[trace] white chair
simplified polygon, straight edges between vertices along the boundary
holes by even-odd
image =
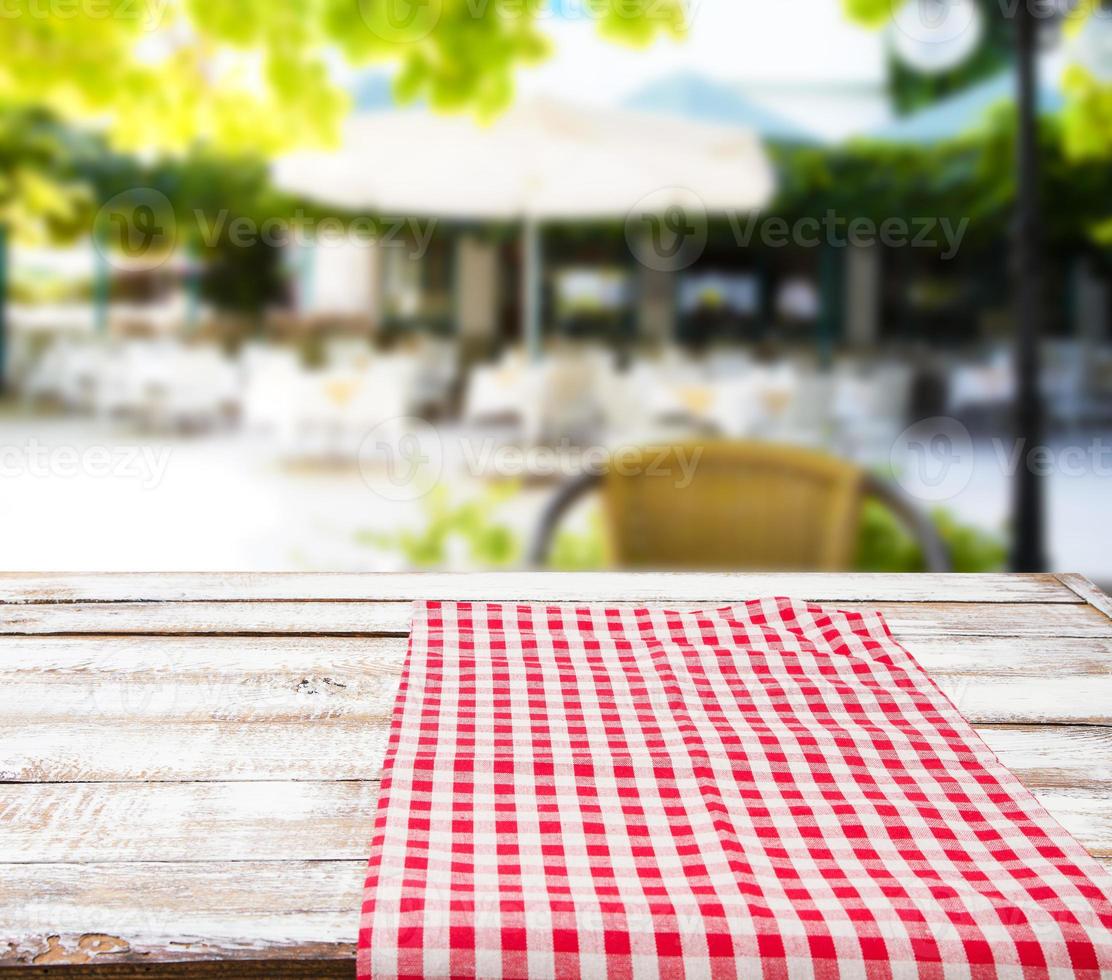
[[[531,445],[553,445],[563,443],[575,445],[597,444],[603,439],[607,425],[607,410],[600,393],[613,374],[611,360],[590,349],[570,349],[549,355],[544,361],[526,371],[522,408],[525,442]]]
[[[753,368],[753,361],[749,354],[742,350],[730,348],[712,353],[708,363],[708,370],[710,377],[714,380],[734,380],[748,376]]]
[[[242,413],[245,426],[251,430],[272,435],[282,444],[292,444],[298,407],[307,381],[296,354],[292,350],[264,345],[251,345],[241,353],[242,388]]]
[[[362,369],[368,365],[374,353],[366,339],[361,337],[341,336],[327,337],[324,343],[324,358],[326,366],[337,368]]]
[[[44,400],[62,401],[62,385],[68,348],[72,341],[65,337],[58,337],[53,339],[27,369],[21,387],[21,392],[25,401],[29,403]]]
[[[61,362],[59,393],[62,404],[70,411],[91,412],[96,409],[98,393],[104,385],[111,355],[108,345],[99,339],[69,342],[66,347]]]
[[[750,437],[756,433],[762,413],[759,392],[752,373],[716,381],[712,386],[712,401],[705,417],[721,435],[735,439]]]
[[[488,424],[494,422],[509,422],[521,424],[525,394],[526,370],[524,365],[501,364],[497,365],[476,365],[471,369],[466,386],[462,415],[465,422],[472,424]]]
[[[421,367],[418,359],[413,354],[397,353],[375,358],[364,373],[354,398],[345,411],[349,426],[361,441],[370,430],[385,423],[411,416],[417,408],[417,381]]]
[[[886,459],[894,441],[906,424],[910,404],[912,372],[908,364],[884,363],[868,371],[836,374],[834,401],[834,416],[840,450],[850,458],[872,460]]]
[[[829,442],[833,426],[833,412],[834,378],[829,372],[803,371],[798,375],[789,404],[770,434],[779,441],[791,444],[817,448],[825,445]]]
[[[212,428],[231,415],[237,406],[239,397],[237,375],[233,363],[214,346],[177,349],[169,358],[171,368],[167,384],[158,393],[158,397],[152,408],[154,425],[165,428]]]

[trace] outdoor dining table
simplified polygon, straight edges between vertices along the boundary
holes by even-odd
[[[1001,759],[1093,856],[1112,867],[1112,600],[1079,575],[513,574],[452,575],[242,574],[8,574],[0,582],[0,975],[192,977],[352,977],[368,842],[413,599],[519,600],[705,607],[776,595],[883,613],[895,636],[923,665]]]

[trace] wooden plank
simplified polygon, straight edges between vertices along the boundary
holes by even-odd
[[[406,636],[269,636],[125,635],[115,636],[83,635],[11,635],[0,638],[0,678],[19,673],[46,676],[69,673],[95,683],[106,673],[136,674],[146,671],[200,671],[231,674],[267,671],[300,671],[318,675],[368,670],[400,671],[407,649]],[[1112,672],[1112,637],[1010,637],[924,634],[907,638],[905,645],[923,667],[933,675],[968,674],[1041,677],[1050,674],[1106,674]]]
[[[365,860],[341,862],[248,862],[180,865],[172,863],[96,865],[0,865],[0,907],[13,942],[0,933],[0,974],[24,975],[22,968],[65,963],[65,974],[158,977],[257,977],[262,980],[298,976],[311,980],[352,975]]]
[[[418,598],[562,601],[726,602],[768,595],[788,595],[820,602],[855,601],[1058,602],[1072,603],[1082,601],[1053,575],[986,575],[837,573],[558,573],[521,571],[508,573],[422,574],[186,573],[0,574],[0,603],[70,602],[204,601],[407,600]]]
[[[355,970],[354,954],[338,958],[335,953],[323,953],[316,946],[296,947],[288,951],[269,951],[266,958],[229,955],[219,959],[184,958],[173,945],[160,960],[154,959],[155,953],[128,959],[125,950],[119,958],[113,955],[113,937],[87,935],[70,937],[46,936],[52,947],[36,967],[6,966],[0,961],[0,976],[14,980],[27,977],[80,978],[84,980],[351,980]],[[82,959],[86,954],[80,944],[90,944],[95,949],[106,942],[109,948],[90,962]]]
[[[96,719],[0,723],[0,782],[91,782],[269,780],[349,780],[374,778],[381,769],[389,730],[388,718],[373,719],[342,717],[317,720],[301,727],[284,721],[214,722],[180,722],[155,719],[128,722],[126,727]],[[980,725],[978,731],[995,754],[1030,787],[1076,789],[1112,788],[1112,726]]]
[[[1112,672],[1112,637],[1018,637],[917,635],[907,639],[904,645],[932,676],[968,674],[1045,677],[1049,675],[1106,674]]]
[[[378,772],[405,647],[404,638],[112,637],[10,637],[0,645],[0,777],[17,781],[139,779],[366,778]],[[1096,724],[1109,722],[1109,640],[918,638],[910,647],[974,723],[1082,722]],[[1082,753],[1085,766],[1099,762],[1091,753]],[[984,674],[962,673],[980,662]],[[1055,745],[1057,732],[1052,729],[1044,737]],[[1102,676],[1077,678],[1096,669]]]
[[[407,634],[412,608],[409,602],[295,602],[275,601],[271,602],[192,602],[29,604],[4,606],[0,624],[0,633],[16,635],[55,634],[98,634],[391,635]],[[877,610],[884,614],[896,637],[957,635],[1075,637],[1112,637],[1112,622],[1092,606],[1081,603],[999,603],[991,604],[915,602],[869,602],[841,602],[838,607],[850,610]]]
[[[1078,574],[1070,573],[1064,573],[1056,576],[1060,582],[1072,591],[1080,598],[1112,619],[1112,598],[1100,589],[1086,577]]]
[[[157,969],[152,960],[234,960],[266,956],[276,965],[294,957],[321,963],[331,960],[349,961],[353,957],[364,868],[364,862],[283,862],[118,864],[93,866],[72,864],[0,865],[0,908],[11,911],[5,928],[19,940],[7,947],[0,934],[0,965],[33,965],[35,960],[58,948],[80,962],[144,964],[148,970]],[[119,943],[101,943],[104,952],[97,954],[86,937],[98,934]],[[1112,857],[1097,860],[1112,873]],[[144,895],[143,906],[136,905],[134,895]]]
[[[975,724],[1073,724],[1112,725],[1112,675],[1092,675],[1082,679],[1076,676],[1059,676],[1043,678],[1027,677],[1010,678],[965,676],[936,678],[937,683],[966,718]]]
[[[259,958],[231,957],[223,959],[183,959],[171,948],[166,959],[156,960],[151,956],[127,960],[113,957],[110,950],[94,959],[79,966],[70,965],[72,956],[81,954],[62,944],[84,941],[94,944],[106,941],[102,937],[90,935],[75,937],[48,937],[48,941],[56,944],[52,952],[61,958],[34,967],[6,966],[0,961],[0,974],[5,980],[29,977],[80,978],[84,980],[351,980],[355,970],[354,956],[317,958],[318,952],[314,947],[293,950],[279,958]]]
[[[346,782],[288,782],[8,784],[0,796],[0,863],[156,861],[277,861],[354,860],[367,857],[378,787],[378,780]]]
[[[238,677],[230,675],[136,673],[129,675],[103,675],[97,683],[71,676],[7,678],[0,690],[0,719],[20,724],[93,720],[122,727],[136,720],[190,722],[222,721],[247,723],[282,722],[310,725],[322,720],[344,718],[385,725],[391,714],[398,678],[382,672],[366,671],[358,674],[335,670],[327,676],[302,672],[255,672]],[[1026,676],[940,675],[935,679],[967,719],[976,724],[1112,724],[1112,674],[1098,675],[1067,675],[1042,678]]]
[[[110,723],[143,719],[256,721],[275,720],[310,723],[342,715],[385,723],[391,713],[405,654],[406,638],[194,637],[86,637],[8,637],[0,645],[0,717],[7,721]]]
[[[96,720],[90,722],[0,723],[0,782],[194,781],[249,780],[345,780],[374,778],[380,773],[389,732],[389,719],[344,718],[320,718],[301,726],[284,721],[208,722],[129,721],[125,727]]]
[[[116,862],[127,861],[276,861],[355,860],[366,857],[377,790],[377,782],[284,782],[182,783],[8,784],[0,801],[0,863]],[[1034,793],[1061,823],[1095,854],[1112,857],[1112,792],[1038,790]]]
[[[1028,789],[1060,789],[1100,793],[1112,788],[1112,727],[1030,725],[1026,726],[977,726],[978,733],[1001,762],[1017,775]]]
[[[87,679],[22,677],[8,680],[0,689],[0,716],[10,723],[99,719],[102,723],[123,726],[137,719],[188,722],[218,721],[262,723],[283,721],[308,725],[320,720],[346,718],[385,725],[391,714],[398,677],[372,670],[357,674],[335,671],[325,676],[300,672],[257,672],[242,676],[147,672],[121,676],[105,675],[93,685]],[[972,675],[937,676],[938,684],[972,723],[1112,724],[1112,674],[1101,675],[1059,676],[1045,678]]]
[[[90,952],[87,961],[98,959],[94,950],[82,949],[81,937],[90,934],[114,937],[124,944],[105,951],[104,960],[136,959],[154,956],[181,958],[237,958],[264,953],[274,958],[314,951],[316,957],[347,957],[354,951],[365,860],[349,861],[77,864],[75,863],[0,865],[0,909],[4,910],[0,947],[0,963],[32,963],[58,947],[80,960],[80,952]]]
[[[98,720],[103,724],[125,725],[137,719],[175,721],[287,722],[307,727],[321,720],[343,717],[384,724],[390,717],[399,679],[398,673],[367,668],[358,671],[341,669],[326,674],[303,671],[260,671],[206,675],[199,671],[168,673],[153,671],[99,675],[94,683],[87,677],[63,674],[47,677],[5,675],[10,682],[0,688],[0,717],[10,722],[76,719]]]
[[[228,731],[245,731],[247,725],[341,722],[363,725],[358,745],[380,746],[392,710],[405,649],[405,638],[198,637],[10,637],[0,644],[0,720],[9,736],[0,741],[0,774],[6,778],[37,771],[36,753],[72,772],[65,764],[75,743],[95,744],[110,757],[128,758],[138,767],[142,748],[160,741],[142,741],[134,727],[207,722],[227,723]],[[1104,724],[1112,722],[1112,675],[1107,640],[1043,640],[1028,638],[915,638],[908,645],[969,719],[976,723],[1071,723]],[[185,744],[207,756],[212,749],[203,730],[193,729]],[[288,729],[272,726],[288,742],[295,741]],[[256,747],[261,736],[248,735]]]
[[[227,673],[269,671],[306,671],[325,674],[328,670],[388,670],[396,674],[404,663],[408,642],[405,636],[340,637],[287,635],[274,637],[161,635],[105,636],[92,634],[73,636],[7,636],[0,640],[0,676],[12,674],[73,674],[96,684],[102,674],[116,673],[129,674],[150,671],[211,671]],[[1034,651],[1039,643],[1027,640],[1025,650]]]

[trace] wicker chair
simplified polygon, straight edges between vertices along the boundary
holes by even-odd
[[[929,519],[891,485],[851,463],[810,450],[756,442],[713,442],[626,451],[614,456],[605,475],[582,475],[563,487],[546,509],[531,552],[533,565],[545,565],[556,529],[568,509],[587,492],[601,490],[609,559],[614,566],[631,569],[844,571],[852,568],[862,500],[874,497],[894,513],[920,543],[928,571],[946,571],[950,566],[945,546]]]

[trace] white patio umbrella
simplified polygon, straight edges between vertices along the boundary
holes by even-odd
[[[711,214],[753,209],[767,203],[774,189],[773,170],[757,136],[745,130],[623,110],[584,108],[545,99],[520,103],[485,127],[466,117],[440,115],[422,108],[357,113],[346,122],[337,151],[297,153],[275,161],[272,174],[279,189],[344,210],[456,219],[521,221],[523,227],[525,336],[534,352],[539,344],[539,223],[550,220],[626,218],[679,207]]]

